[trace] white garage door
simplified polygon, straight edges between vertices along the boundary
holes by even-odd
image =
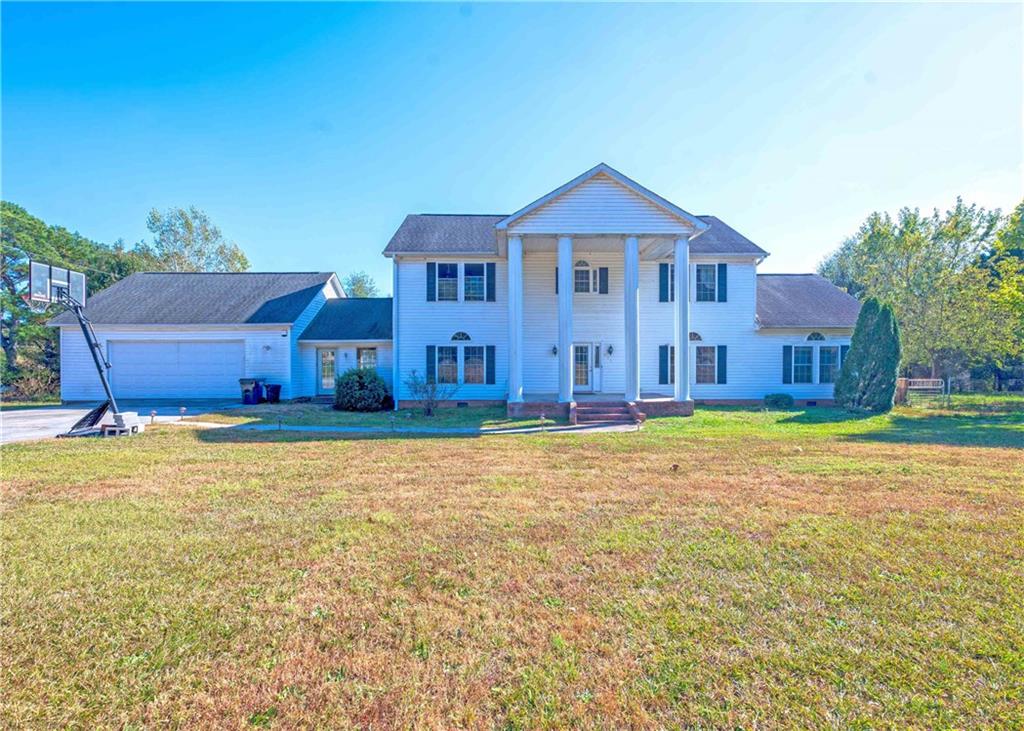
[[[208,398],[237,397],[240,392],[238,379],[244,376],[244,343],[240,341],[198,341],[174,340],[170,341],[108,341],[108,348],[112,390],[117,398]]]

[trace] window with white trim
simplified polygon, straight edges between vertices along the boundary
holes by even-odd
[[[464,301],[485,301],[486,297],[486,267],[484,263],[464,263]]]
[[[485,348],[482,346],[463,346],[463,383],[468,384],[485,384]]]
[[[437,382],[441,384],[458,384],[458,346],[438,346],[436,349],[436,372]]]
[[[436,285],[437,287],[437,300],[454,302],[458,301],[458,263],[444,263],[438,262],[437,267]]]
[[[698,264],[695,266],[696,276],[696,302],[713,302],[717,301],[717,267],[713,264]]]
[[[696,346],[696,384],[715,384],[717,381],[716,346]]]
[[[575,263],[574,272],[574,293],[588,293],[592,291],[597,291],[596,280],[597,273],[596,270],[591,270],[588,261],[580,260]],[[594,285],[592,288],[592,279]]]
[[[795,346],[793,349],[793,383],[800,384],[808,384],[813,383],[813,347],[809,346]]]
[[[839,349],[837,346],[819,347],[819,383],[826,384],[830,384],[835,382],[839,368]]]
[[[370,348],[357,348],[356,352],[358,368],[366,368],[375,369],[377,366],[377,348],[374,347]]]

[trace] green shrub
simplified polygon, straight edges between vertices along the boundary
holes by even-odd
[[[373,368],[352,368],[336,379],[334,409],[344,411],[357,411],[362,412],[379,411],[385,408],[390,399],[387,387],[383,379]]]
[[[791,395],[783,393],[768,394],[764,398],[764,404],[765,408],[778,410],[785,409],[791,409],[794,405],[794,400]]]
[[[862,306],[851,341],[850,349],[842,365],[835,387],[835,399],[837,404],[847,409],[880,412],[892,409],[901,352],[899,329],[890,305],[880,305],[876,299],[870,297]]]

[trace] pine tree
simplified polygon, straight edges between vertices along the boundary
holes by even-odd
[[[843,363],[835,388],[835,399],[839,405],[852,410],[887,411],[892,408],[897,375],[901,357],[899,329],[891,307],[887,305],[881,306],[875,298],[869,298],[862,306],[851,342],[851,346]]]

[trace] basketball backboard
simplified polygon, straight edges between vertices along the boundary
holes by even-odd
[[[86,277],[84,273],[65,268],[52,266],[43,262],[29,261],[29,290],[27,299],[32,303],[37,303],[40,307],[48,304],[67,301],[84,307],[86,303]]]

